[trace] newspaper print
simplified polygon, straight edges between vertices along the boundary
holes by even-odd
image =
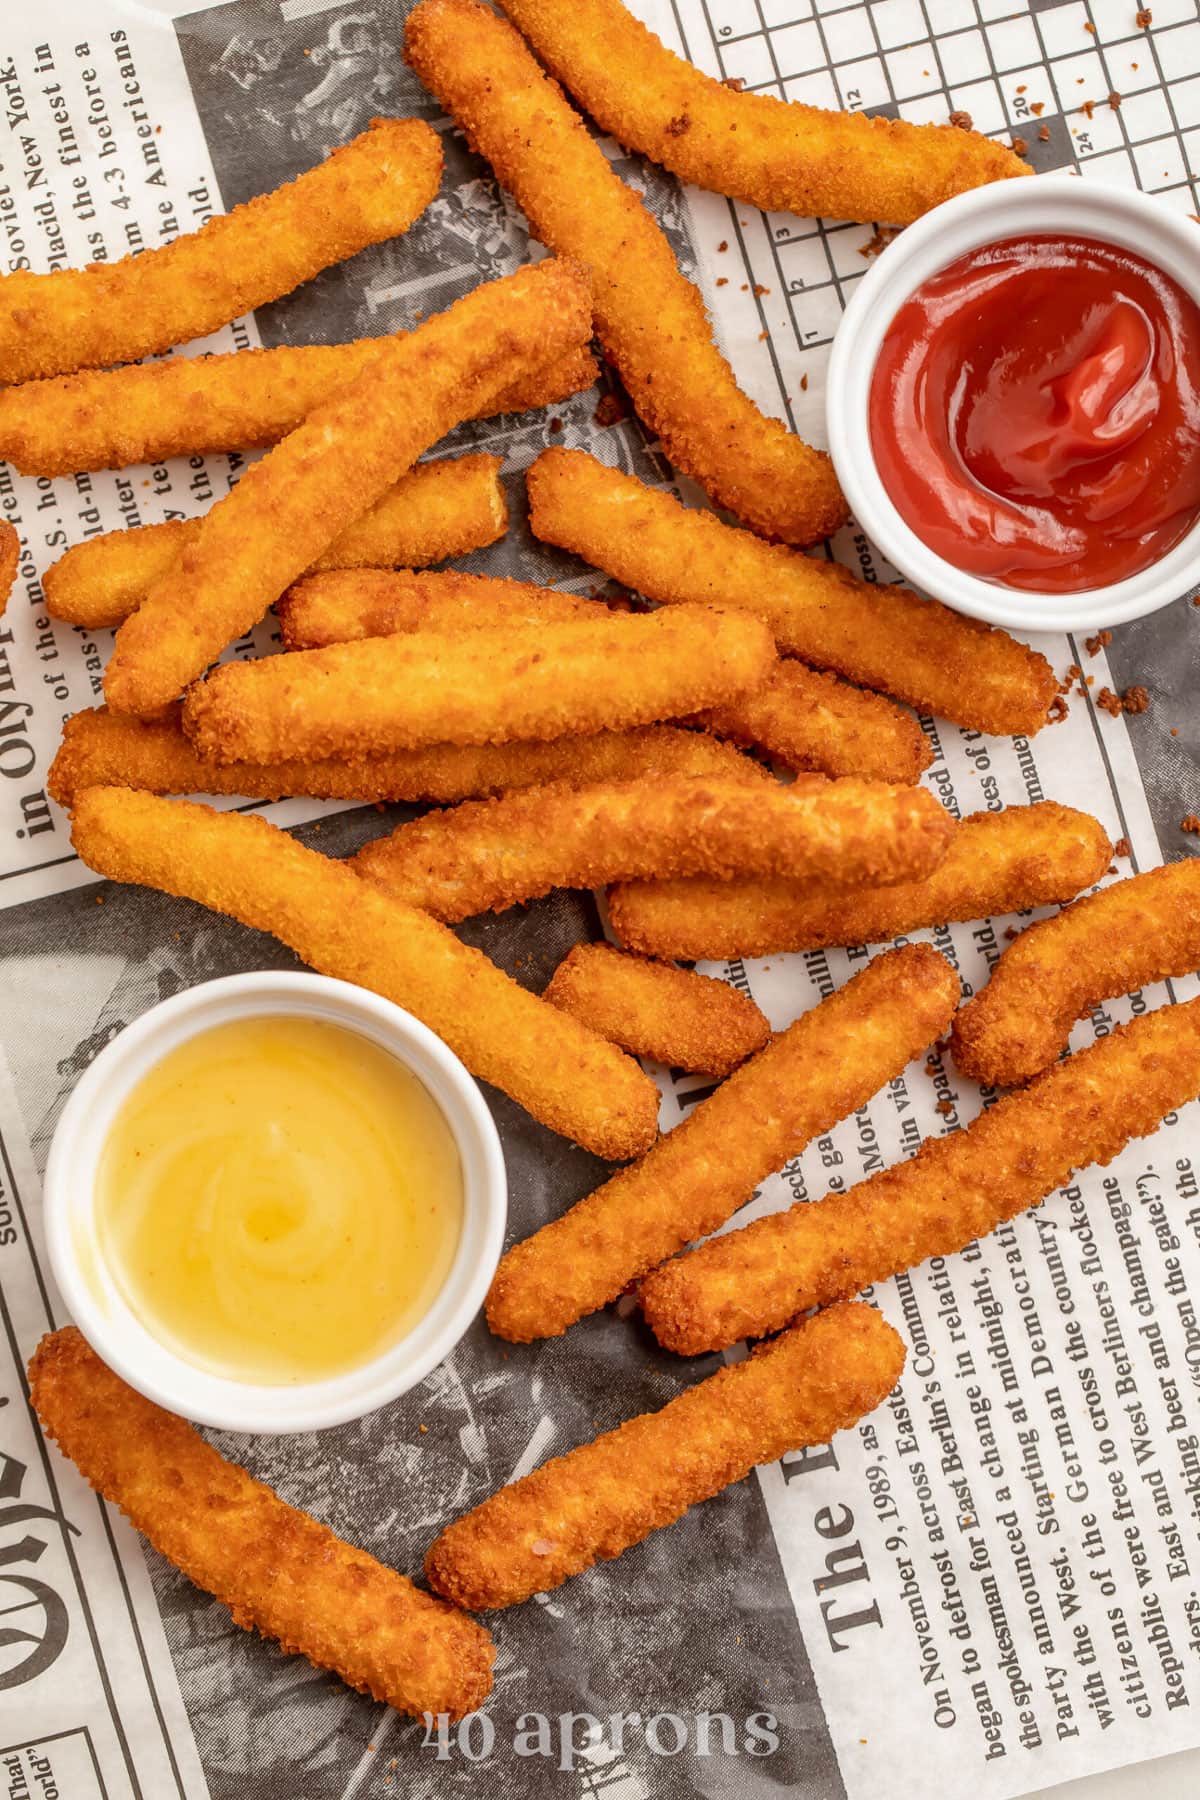
[[[37,1183],[56,1116],[75,1079],[112,1034],[160,997],[238,967],[293,966],[288,952],[194,907],[137,890],[88,890],[55,809],[37,805],[62,714],[93,701],[98,647],[44,619],[37,579],[65,542],[128,522],[198,512],[239,473],[225,457],[44,485],[14,480],[0,500],[27,538],[6,644],[17,710],[0,716],[0,846],[0,1032],[9,1074],[0,1096],[9,1316],[0,1558],[13,1503],[44,1509],[15,1536],[51,1546],[6,1578],[43,1581],[70,1618],[64,1648],[34,1677],[5,1679],[30,1652],[24,1639],[0,1645],[0,1766],[9,1779],[95,1792],[286,1796],[563,1792],[593,1795],[905,1794],[929,1786],[1001,1796],[1195,1744],[1197,1515],[1196,1109],[971,1251],[881,1287],[872,1297],[907,1338],[910,1362],[892,1401],[832,1447],[785,1459],[622,1558],[498,1620],[497,1694],[462,1727],[406,1721],[246,1634],[123,1526],[30,1426],[19,1369],[56,1306],[38,1254]],[[379,246],[197,348],[329,340],[397,329],[527,258],[524,221],[398,60],[405,6],[240,1],[156,19],[115,5],[4,26],[0,83],[9,102],[4,229],[41,268],[88,255],[58,156],[74,132],[91,189],[111,156],[154,177],[124,211],[149,242],[197,220],[296,173],[381,111],[419,112],[441,128],[448,169],[438,201],[399,245]],[[1195,6],[1155,8],[1160,27],[1131,47],[1115,8],[921,4],[720,6],[637,8],[703,68],[794,97],[924,119],[971,106],[983,130],[1015,130],[1045,86],[1032,160],[1113,178],[1109,120],[1080,131],[1074,57],[1094,58],[1083,86],[1146,53],[1154,95],[1184,81]],[[481,1325],[421,1389],[359,1425],[292,1440],[217,1440],[281,1492],[397,1567],[414,1570],[438,1526],[515,1474],[677,1391],[715,1366],[667,1357],[623,1306],[548,1345],[500,1348]],[[1114,720],[1085,699],[1032,743],[981,739],[930,719],[933,789],[956,814],[1050,797],[1090,809],[1131,851],[1121,873],[1189,852],[1177,822],[1192,806],[1194,612],[1184,599],[1092,656],[1074,639],[1040,643],[1060,671],[1075,662],[1100,686],[1147,685],[1149,713]],[[663,174],[602,139],[614,166],[648,196],[758,401],[819,439],[823,355],[873,229],[765,217],[708,195],[682,195]],[[987,1099],[934,1053],[763,1187],[736,1221],[844,1186],[968,1121]],[[599,427],[594,392],[546,414],[464,427],[451,446],[502,450],[515,530],[466,565],[589,590],[596,573],[533,542],[522,522],[521,472],[547,442],[578,444],[650,481],[670,476],[633,421]],[[490,1093],[509,1160],[515,1236],[594,1187],[604,1169]],[[590,898],[563,895],[462,929],[532,988],[541,986],[568,946],[602,929]],[[850,976],[865,951],[722,966],[782,1026]],[[332,855],[349,852],[392,820],[295,803],[270,810]],[[971,989],[983,980],[1012,922],[1001,919],[930,934]],[[1103,1007],[1074,1034],[1076,1047],[1147,1007],[1197,993],[1192,979]],[[665,1128],[704,1098],[704,1081],[659,1069]],[[852,529],[832,548],[869,579],[896,578]],[[30,139],[51,209],[33,213],[21,163]],[[73,1600],[70,1553],[86,1540],[90,1562]],[[269,647],[269,625],[236,654]],[[102,1703],[106,1666],[123,1677]],[[103,1622],[97,1650],[83,1608]]]

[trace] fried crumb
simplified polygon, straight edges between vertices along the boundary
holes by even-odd
[[[1096,698],[1097,707],[1115,718],[1120,716],[1123,709],[1121,698],[1112,690],[1106,686],[1101,688]]]
[[[1149,709],[1150,697],[1147,689],[1141,685],[1132,685],[1126,689],[1121,697],[1123,708],[1125,712],[1135,715],[1143,714]]]
[[[807,391],[808,385],[808,375],[806,371],[801,375],[799,384],[801,391]]]
[[[1177,738],[1179,734],[1178,732],[1178,728],[1171,728],[1169,733],[1173,738]]]
[[[1128,837],[1123,835],[1118,839],[1114,845],[1114,854],[1119,859],[1128,859],[1131,854],[1131,847]]]
[[[1090,99],[1083,101],[1080,109],[1085,115],[1089,121],[1093,119],[1096,102]]]
[[[1005,930],[1003,935],[1008,941],[1013,941],[1020,935],[1020,931],[1014,925],[1009,925]]]
[[[723,240],[718,244],[717,249],[718,253],[726,253],[728,250],[728,240]]]
[[[1106,874],[1109,876],[1114,876],[1118,874],[1118,870],[1114,862],[1107,867]]]
[[[744,292],[749,291],[749,283],[743,282],[740,286],[740,291]]]
[[[1020,156],[1024,156],[1028,150],[1028,143],[1026,139],[1020,136],[1014,136],[1011,143],[1011,147],[1014,153]]]
[[[722,84],[734,91],[739,92],[743,90],[745,85],[745,78],[735,76],[723,78]]]
[[[973,130],[973,118],[969,111],[962,109],[956,109],[950,113],[948,122],[952,125],[964,130]]]
[[[97,895],[95,898],[95,904],[98,906],[102,906],[105,902],[105,896],[101,895]]]
[[[1047,722],[1051,724],[1062,722],[1069,716],[1069,706],[1066,698],[1060,694],[1054,698],[1048,709]]]
[[[1200,815],[1191,812],[1180,821],[1180,830],[1185,833],[1193,835],[1200,835]]]
[[[1085,647],[1089,656],[1095,656],[1112,641],[1113,634],[1111,630],[1103,629],[1085,641]]]
[[[1030,112],[1036,117],[1040,117],[1044,110],[1045,102],[1035,102],[1030,104]]]
[[[771,291],[769,287],[760,283],[755,283],[752,291],[756,297],[761,297],[769,294]]]
[[[1140,29],[1146,29],[1150,27],[1153,21],[1152,10],[1148,8],[1137,10],[1135,17],[1135,25]]]
[[[1115,111],[1119,110],[1122,102],[1122,97],[1120,93],[1114,90],[1110,92],[1107,98],[1109,107]]]
[[[1084,30],[1094,37],[1096,36],[1096,28],[1094,24],[1089,21],[1085,23]]]
[[[924,1071],[927,1076],[931,1078],[935,1077],[939,1072],[939,1065],[932,1060],[928,1060],[924,1066]]]
[[[1025,84],[1021,84],[1015,89],[1016,95],[1022,95],[1027,91],[1027,87]]]
[[[765,341],[769,336],[768,331],[762,330],[758,335],[758,341]]]
[[[549,435],[557,435],[562,433],[564,427],[562,418],[557,416],[551,418],[548,425]]]
[[[627,409],[622,400],[614,391],[601,396],[594,413],[594,422],[601,427],[610,427],[627,416]]]
[[[1082,677],[1083,672],[1081,666],[1073,662],[1067,669],[1065,679],[1065,685],[1069,685],[1073,681]]]
[[[724,277],[721,277],[716,280],[715,286],[719,288],[728,285],[728,278]]]
[[[860,256],[869,259],[875,257],[895,238],[901,228],[897,227],[880,226],[876,230],[871,240],[859,250]]]
[[[935,1110],[941,1115],[945,1117],[951,1115],[954,1110],[954,1104],[949,1098],[942,1098],[936,1103]]]

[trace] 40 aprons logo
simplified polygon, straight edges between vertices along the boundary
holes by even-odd
[[[56,1589],[33,1573],[18,1572],[36,1566],[48,1547],[44,1539],[25,1532],[14,1538],[12,1529],[37,1519],[58,1522],[70,1530],[76,1529],[49,1508],[20,1500],[28,1466],[6,1452],[0,1451],[0,1692],[28,1684],[52,1666],[68,1643],[69,1617],[66,1605]],[[9,1403],[0,1399],[0,1408]]]
[[[520,1758],[552,1760],[559,1771],[571,1772],[581,1765],[605,1765],[628,1754],[631,1739],[657,1757],[670,1758],[689,1752],[696,1757],[771,1756],[780,1746],[776,1717],[764,1711],[750,1715],[739,1725],[728,1713],[703,1711],[693,1714],[660,1712],[644,1717],[640,1712],[614,1713],[604,1719],[589,1713],[567,1712],[552,1716],[530,1711],[517,1717],[509,1743],[500,1738],[491,1713],[476,1711],[453,1724],[447,1714],[426,1714],[422,1747],[433,1750],[438,1763],[460,1758],[471,1763],[485,1762],[500,1749]]]

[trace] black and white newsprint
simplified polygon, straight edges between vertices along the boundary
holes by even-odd
[[[340,1800],[453,1794],[903,1800],[930,1794],[996,1800],[1200,1746],[1200,1110],[1195,1107],[984,1241],[872,1292],[909,1347],[904,1380],[883,1408],[828,1447],[785,1458],[618,1560],[497,1619],[496,1693],[461,1727],[405,1720],[245,1633],[137,1538],[36,1432],[22,1371],[40,1334],[65,1319],[42,1256],[39,1182],[56,1116],[80,1072],[121,1027],[165,995],[235,969],[292,965],[274,942],[156,893],[95,885],[44,788],[63,719],[96,701],[109,639],[49,620],[39,578],[65,547],[111,529],[199,514],[238,478],[246,459],[216,456],[51,480],[0,472],[0,511],[22,534],[21,569],[0,637],[0,1794],[11,1800]],[[438,198],[404,239],[367,250],[271,307],[179,352],[345,339],[402,328],[528,258],[524,220],[401,61],[405,0],[4,0],[0,7],[0,271],[54,269],[152,247],[310,166],[380,113],[419,114],[442,133],[447,168]],[[635,0],[635,9],[705,70],[767,92],[923,121],[967,110],[982,131],[1025,137],[1033,165],[1150,188],[1188,215],[1200,211],[1187,171],[1200,152],[1200,28],[1196,0],[1155,0],[1147,29],[1131,0]],[[543,1346],[501,1347],[481,1324],[418,1391],[361,1423],[310,1437],[220,1441],[257,1475],[386,1562],[414,1574],[439,1527],[517,1473],[670,1396],[715,1365],[670,1358],[619,1308]],[[1179,821],[1197,808],[1199,611],[1184,597],[1092,654],[1074,638],[1038,640],[1058,671],[1077,663],[1100,689],[1145,685],[1148,711],[1114,718],[1083,697],[1033,741],[993,740],[928,719],[932,788],[954,814],[1052,798],[1091,810],[1130,852],[1121,874],[1196,852]],[[740,379],[760,403],[820,439],[824,364],[842,304],[868,267],[872,228],[768,215],[678,186],[605,139],[605,155],[647,199],[705,296]],[[933,1052],[763,1187],[741,1219],[844,1186],[971,1122],[985,1098]],[[502,451],[515,526],[466,566],[587,589],[596,573],[533,542],[523,525],[523,471],[547,443],[579,445],[656,483],[672,476],[632,419],[601,426],[594,391],[545,413],[463,427],[453,445]],[[604,1168],[490,1093],[510,1164],[513,1232],[521,1236],[598,1183]],[[572,943],[602,929],[590,896],[560,896],[462,930],[535,987]],[[845,981],[868,952],[858,949],[722,967],[781,1026]],[[378,813],[294,802],[266,810],[339,855],[385,829]],[[984,979],[1012,920],[998,918],[935,933],[969,991]],[[1074,1033],[1078,1048],[1136,1013],[1200,993],[1191,978],[1098,1008]],[[703,1080],[659,1070],[667,1128],[705,1093]],[[851,527],[832,551],[869,580],[896,577]],[[1141,1772],[1151,1792],[1193,1792],[1200,1765],[1188,1759]],[[270,649],[269,621],[237,653]]]

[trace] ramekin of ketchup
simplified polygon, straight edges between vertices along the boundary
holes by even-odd
[[[859,526],[896,568],[922,589],[974,616],[1022,630],[1096,628],[1140,616],[1184,594],[1200,577],[1200,229],[1148,195],[1055,174],[976,190],[941,205],[896,238],[857,287],[835,341],[826,391],[833,460]]]

